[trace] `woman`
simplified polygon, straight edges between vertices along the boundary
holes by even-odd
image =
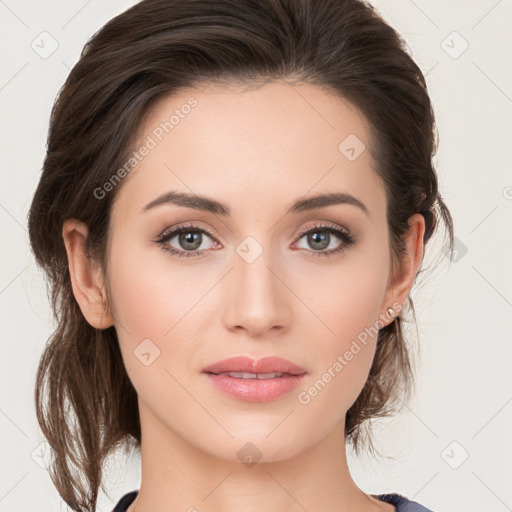
[[[412,388],[412,370],[401,323],[413,310],[409,294],[420,269],[426,246],[442,220],[453,245],[452,218],[440,195],[432,158],[435,151],[434,118],[423,74],[404,49],[402,39],[367,5],[357,0],[217,0],[145,0],[111,20],[91,38],[60,92],[52,112],[46,160],[29,215],[30,240],[36,259],[48,275],[57,324],[39,364],[35,399],[39,423],[56,456],[50,474],[62,498],[74,511],[94,511],[106,457],[122,446],[140,448],[142,467],[141,488],[120,498],[114,511],[300,511],[429,511],[398,493],[371,495],[360,490],[350,475],[344,446],[373,450],[368,420],[391,413]]]

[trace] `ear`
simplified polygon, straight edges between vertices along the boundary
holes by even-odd
[[[391,275],[382,305],[383,314],[389,319],[389,324],[396,317],[406,301],[414,282],[418,270],[423,258],[424,252],[424,245],[423,240],[425,229],[425,220],[422,214],[416,213],[408,219],[409,228],[405,236],[405,246],[406,252],[394,266],[394,270]],[[394,309],[394,313],[392,317],[386,312],[390,307]]]
[[[84,223],[75,219],[67,219],[63,224],[62,234],[67,254],[73,293],[87,322],[92,326],[98,329],[104,329],[114,324],[113,319],[106,311],[106,295],[100,269],[99,263],[88,258],[85,252],[85,244],[88,234],[88,228]]]

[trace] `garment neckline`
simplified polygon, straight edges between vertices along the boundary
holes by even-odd
[[[371,494],[371,496],[381,501],[394,505],[397,511],[398,512],[399,510],[398,506],[408,501],[407,498],[397,493],[386,493],[382,494]],[[125,512],[127,509],[133,502],[137,496],[139,491],[138,490],[134,490],[125,494],[119,501],[113,511],[114,512]]]

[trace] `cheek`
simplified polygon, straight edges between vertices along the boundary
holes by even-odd
[[[158,248],[136,248],[137,244],[119,239],[112,245],[109,281],[112,294],[117,333],[125,368],[140,398],[155,411],[167,410],[168,414],[179,413],[180,400],[187,400],[187,396],[172,376],[176,376],[179,382],[185,381],[180,373],[193,365],[192,359],[197,341],[197,322],[191,320],[200,308],[199,299],[207,290],[205,285],[199,288],[198,277],[193,275],[192,266],[185,266],[188,270],[179,269],[178,264],[171,265]],[[131,245],[134,249],[129,251],[123,249]],[[186,343],[179,342],[187,339]]]
[[[310,263],[301,263],[302,267],[293,270],[298,276],[313,276],[310,278],[297,279],[294,289],[297,295],[308,307],[305,313],[310,319],[309,323],[326,341],[326,346],[331,347],[345,343],[355,337],[366,328],[375,325],[380,316],[388,278],[388,261],[381,250],[376,250],[373,256],[370,251],[352,253],[339,263],[327,265],[316,265],[313,270]]]
[[[112,292],[116,329],[126,369],[139,394],[149,399],[160,386],[181,393],[180,387],[169,375],[175,375],[181,383],[192,369],[199,371],[197,359],[201,344],[205,338],[205,326],[211,325],[208,321],[216,312],[206,312],[204,308],[211,308],[212,301],[220,301],[211,290],[220,277],[212,274],[211,268],[198,271],[197,266],[170,259],[160,248],[146,247],[119,236],[112,245],[110,262],[109,283]]]
[[[198,276],[194,274],[192,266],[179,267],[179,263],[171,264],[159,248],[136,248],[137,244],[131,244],[134,249],[127,251],[122,250],[122,240],[120,240],[117,251],[114,245],[111,255],[112,263],[109,278],[113,296],[115,317],[121,327],[125,327],[134,342],[146,338],[162,340],[164,336],[171,336],[175,325],[181,321],[202,295],[201,289]]]
[[[374,356],[380,323],[379,322],[383,297],[386,289],[388,262],[385,257],[377,258],[359,253],[357,258],[349,259],[337,266],[319,266],[315,272],[315,288],[305,282],[297,291],[299,296],[303,297],[311,310],[304,312],[310,320],[304,322],[310,338],[315,340],[314,346],[307,347],[308,359],[315,362],[315,373],[304,388],[305,393],[299,399],[299,403],[308,404],[319,411],[330,409],[335,417],[344,414],[357,397],[365,384]]]

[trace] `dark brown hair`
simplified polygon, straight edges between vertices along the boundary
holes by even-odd
[[[53,105],[42,175],[29,212],[29,237],[35,258],[46,274],[57,326],[48,341],[37,369],[35,398],[38,421],[55,457],[49,472],[63,500],[75,511],[94,511],[106,457],[121,446],[140,446],[141,436],[137,398],[122,361],[115,328],[95,329],[85,319],[73,294],[62,232],[63,220],[76,217],[88,226],[87,253],[106,267],[106,245],[111,207],[122,183],[99,200],[94,193],[126,162],[142,120],[161,99],[181,89],[216,82],[244,84],[248,87],[276,80],[317,85],[351,102],[366,116],[371,132],[370,148],[385,187],[391,251],[398,258],[404,251],[403,237],[411,214],[420,213],[426,220],[425,245],[443,219],[453,249],[453,220],[441,197],[432,160],[437,144],[434,116],[424,77],[407,51],[405,42],[368,3],[352,0],[144,0],[106,23],[87,43]],[[404,311],[415,311],[409,297],[408,307],[389,325],[380,329],[374,361],[365,387],[346,415],[346,437],[358,450],[367,420],[394,412],[398,390],[408,396],[413,382],[412,366],[403,331]]]

